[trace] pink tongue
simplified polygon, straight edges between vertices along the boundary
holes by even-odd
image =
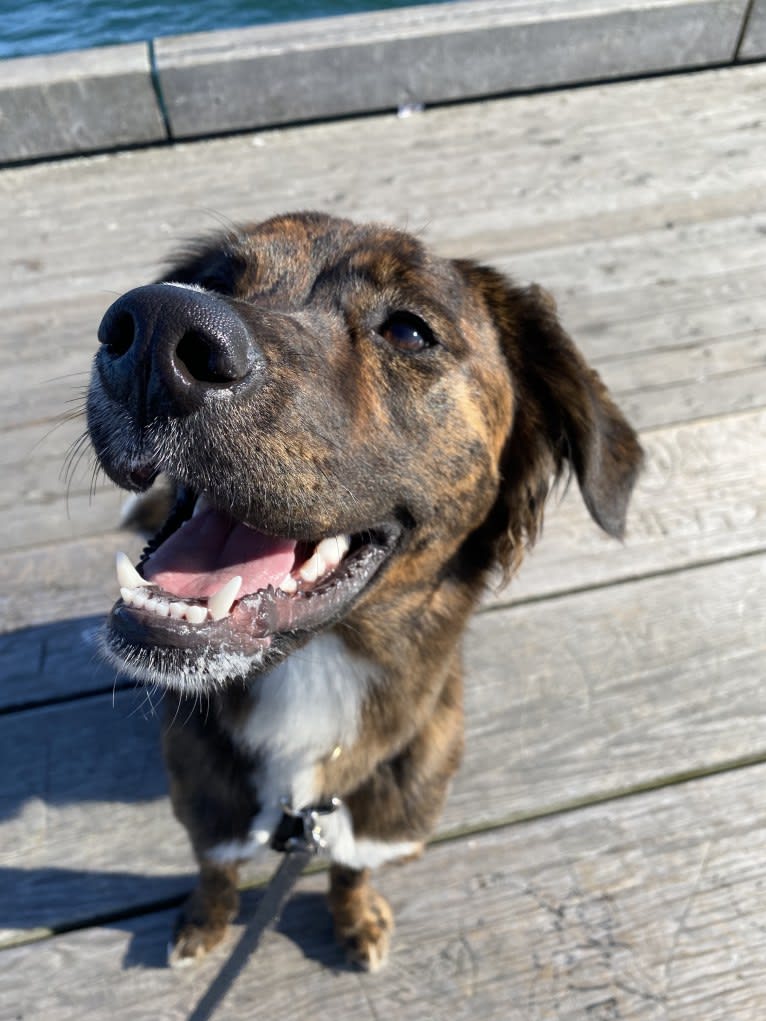
[[[251,593],[270,585],[277,587],[294,566],[296,541],[269,537],[234,521],[216,510],[209,508],[188,521],[157,550],[144,565],[144,576],[165,590],[180,597],[205,598],[213,594],[234,576],[242,575],[241,594]]]

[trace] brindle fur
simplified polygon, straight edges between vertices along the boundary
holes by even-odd
[[[335,630],[348,647],[375,663],[384,681],[369,691],[355,745],[317,764],[322,797],[341,796],[350,808],[356,834],[391,841],[424,841],[434,828],[463,748],[461,634],[494,571],[513,572],[540,531],[545,499],[553,480],[571,466],[593,518],[611,535],[622,536],[628,499],[642,458],[636,436],[560,325],[552,299],[538,287],[519,288],[492,270],[467,262],[436,258],[413,237],[387,227],[357,225],[318,214],[287,215],[201,244],[174,266],[165,279],[198,284],[232,298],[264,351],[268,372],[255,398],[232,408],[224,422],[216,413],[194,416],[184,425],[186,443],[176,451],[171,473],[204,490],[214,486],[238,516],[269,532],[308,538],[361,530],[392,515],[403,527],[406,540]],[[258,804],[246,781],[251,766],[226,736],[243,706],[242,689],[233,687],[205,698],[194,708],[171,701],[170,716],[187,723],[167,726],[164,743],[175,813],[189,831],[198,858],[219,841],[244,836]],[[390,910],[361,872],[335,867],[331,874],[330,904],[339,938],[354,961],[369,969],[384,960],[393,924]],[[194,956],[218,942],[236,907],[236,869],[203,864],[200,890],[193,896],[178,930],[175,958]],[[393,309],[409,309],[427,321],[440,344],[416,356],[392,350],[373,333]]]

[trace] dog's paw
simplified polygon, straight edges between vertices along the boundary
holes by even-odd
[[[227,927],[206,927],[187,922],[180,925],[172,940],[168,943],[167,961],[169,966],[176,969],[190,966],[203,958],[222,941],[227,931]]]
[[[206,861],[201,867],[199,884],[191,893],[178,917],[173,936],[168,948],[168,964],[172,967],[184,967],[202,958],[222,941],[238,910],[239,896],[236,885],[236,867],[220,867]]]
[[[336,938],[345,951],[347,959],[350,963],[366,971],[376,972],[386,961],[394,928],[393,913],[387,901],[367,882],[367,873],[334,866],[331,873],[331,886],[329,896],[329,904],[334,922]]]
[[[366,971],[374,972],[384,965],[388,957],[391,937],[394,929],[393,913],[385,898],[372,889],[368,888],[369,895],[363,913],[351,924],[344,926],[336,925],[336,935],[350,963]]]

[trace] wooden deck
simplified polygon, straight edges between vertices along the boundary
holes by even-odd
[[[373,978],[346,970],[332,942],[321,875],[304,879],[277,932],[268,935],[213,1016],[219,1018],[566,1021],[764,1021],[766,1004],[766,64],[441,109],[405,118],[381,117],[9,170],[0,174],[2,310],[0,648],[0,1020],[188,1019],[227,957],[221,952],[195,970],[176,974],[163,966],[172,913],[193,879],[185,835],[171,817],[157,747],[157,720],[144,693],[118,680],[95,657],[91,634],[115,595],[112,553],[139,543],[114,528],[121,497],[100,483],[90,498],[90,461],[80,461],[68,490],[59,476],[68,449],[84,425],[61,417],[81,401],[100,314],[120,291],[150,279],[168,248],[224,219],[256,219],[284,209],[316,207],[361,218],[387,219],[422,233],[446,254],[474,256],[553,289],[572,333],[640,428],[650,457],[622,547],[601,537],[582,511],[575,486],[550,513],[542,543],[511,588],[488,600],[468,639],[468,752],[439,836],[424,860],[378,877],[397,913],[396,943],[389,967]],[[241,919],[251,914],[259,892],[246,894]]]

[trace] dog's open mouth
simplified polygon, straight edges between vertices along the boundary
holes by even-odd
[[[185,491],[178,500],[168,521],[145,551],[136,570],[124,554],[117,556],[117,575],[121,598],[112,610],[110,625],[129,646],[160,649],[166,646],[190,652],[217,649],[245,657],[262,653],[277,635],[317,630],[339,619],[371,581],[394,547],[400,531],[386,524],[361,533],[327,536],[312,542],[266,535],[215,508],[205,494],[198,496]]]

